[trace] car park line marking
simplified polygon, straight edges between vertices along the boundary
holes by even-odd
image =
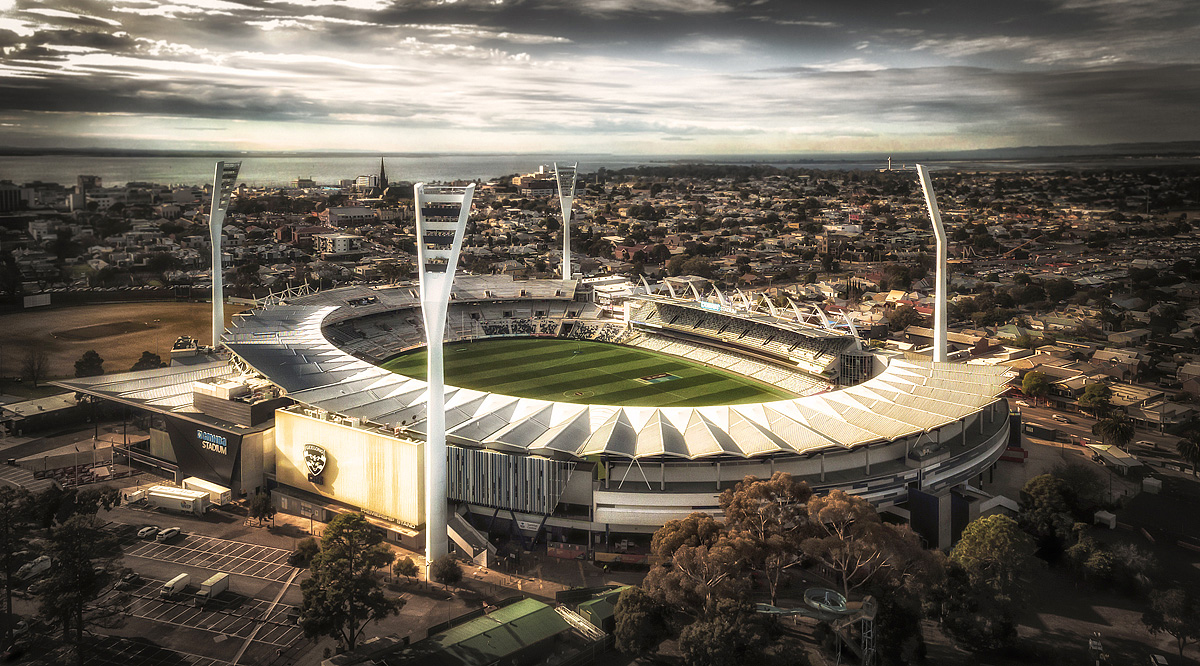
[[[147,544],[130,550],[127,555],[177,563],[203,568],[218,569],[241,575],[279,582],[286,578],[289,567],[274,563],[289,555],[288,551],[261,545],[218,540],[207,537],[188,537],[179,544]],[[208,552],[202,549],[218,547],[219,551]]]
[[[287,581],[281,588],[272,602],[264,617],[270,617],[271,613],[275,609],[283,595],[288,589],[294,581],[301,569],[294,567]],[[253,643],[264,623],[259,623],[255,625],[255,629],[247,639],[231,663],[237,664],[251,643]]]

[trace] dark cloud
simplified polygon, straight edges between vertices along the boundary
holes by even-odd
[[[1188,121],[1199,107],[1200,19],[1195,0],[1012,0],[1006,3],[943,0],[901,5],[885,0],[588,0],[462,0],[452,4],[431,0],[345,0],[317,3],[300,0],[18,0],[0,14],[0,109],[10,126],[0,127],[0,144],[36,125],[61,128],[63,142],[85,127],[90,135],[123,130],[113,117],[146,116],[141,133],[210,132],[208,119],[236,122],[248,141],[288,123],[315,126],[298,139],[319,142],[325,127],[335,139],[427,136],[437,142],[439,127],[474,136],[480,145],[501,145],[507,136],[550,135],[587,147],[590,135],[674,142],[747,142],[748,151],[799,137],[903,138],[950,137],[961,146],[1032,143],[1063,136],[1063,142],[1196,139],[1199,132]]]

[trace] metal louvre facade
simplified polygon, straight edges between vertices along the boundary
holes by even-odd
[[[519,456],[493,451],[448,446],[448,499],[507,510],[546,515],[551,514],[564,490],[575,463],[530,456]]]

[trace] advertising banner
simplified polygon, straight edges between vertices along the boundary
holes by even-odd
[[[228,487],[234,486],[233,479],[237,466],[242,438],[241,434],[166,415],[166,426],[179,467],[182,476],[194,476]]]

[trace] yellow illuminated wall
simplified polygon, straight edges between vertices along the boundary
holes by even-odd
[[[389,518],[409,527],[418,527],[424,524],[424,492],[423,488],[424,450],[423,443],[313,418],[288,411],[278,410],[276,414],[275,451],[276,478],[278,483],[318,494],[361,509],[366,513]],[[327,451],[327,461],[321,486],[309,481],[303,451],[305,444],[317,444]]]

